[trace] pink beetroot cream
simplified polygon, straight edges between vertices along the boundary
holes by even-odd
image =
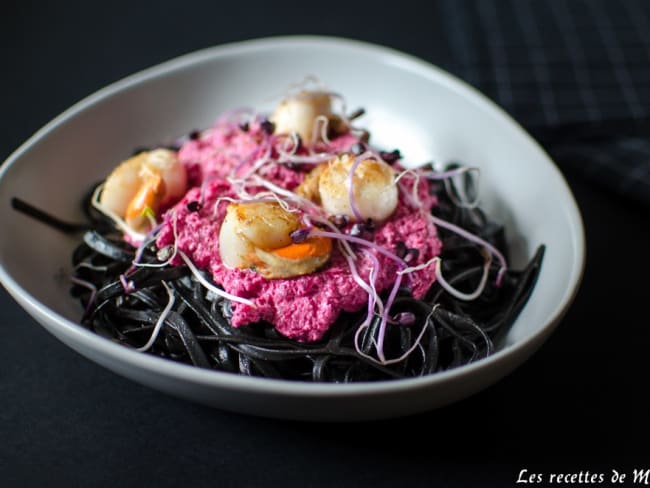
[[[288,279],[268,280],[252,270],[229,269],[221,262],[218,236],[228,202],[215,203],[221,197],[238,198],[231,185],[224,178],[234,168],[246,169],[267,150],[269,138],[256,123],[245,131],[231,123],[219,122],[198,139],[186,142],[179,152],[179,157],[189,170],[192,184],[195,185],[178,204],[165,214],[164,222],[157,241],[160,248],[174,243],[173,225],[175,219],[177,248],[184,252],[198,268],[209,271],[214,281],[230,294],[252,300],[256,307],[233,302],[232,326],[237,327],[261,321],[270,322],[282,335],[302,342],[308,342],[320,340],[342,311],[357,311],[367,306],[368,294],[355,282],[347,262],[335,245],[330,262],[316,273]],[[408,265],[413,266],[427,262],[440,253],[441,244],[433,224],[425,215],[436,201],[434,196],[429,195],[427,183],[422,181],[418,191],[423,211],[412,210],[401,196],[397,209],[389,220],[378,226],[373,235],[373,242],[394,253],[399,242],[419,251],[419,255]],[[396,279],[397,264],[389,258],[368,248],[357,247],[356,265],[359,274],[366,283],[374,261],[367,254],[372,251],[379,263],[379,272],[374,284],[378,292],[391,287]],[[277,185],[292,190],[301,182],[308,169],[294,170],[279,164],[270,164],[259,172],[263,177]],[[429,266],[405,276],[402,284],[410,286],[415,297],[420,299],[435,281],[434,266]],[[327,151],[345,151],[358,140],[349,134],[333,140]],[[203,192],[203,204],[198,211],[188,210],[188,203],[200,200]]]

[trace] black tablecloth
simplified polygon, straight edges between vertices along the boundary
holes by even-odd
[[[0,157],[5,157],[44,123],[84,96],[125,75],[195,49],[247,38],[300,33],[339,35],[390,45],[445,67],[492,96],[555,151],[580,155],[559,161],[583,214],[587,241],[587,261],[583,284],[574,304],[550,340],[525,365],[490,389],[453,405],[413,417],[370,423],[324,425],[261,419],[214,410],[166,396],[112,374],[71,351],[45,332],[0,289],[0,486],[438,486],[513,486],[523,468],[548,480],[552,473],[602,473],[607,486],[613,470],[627,474],[630,485],[634,469],[650,469],[648,384],[650,329],[647,315],[650,233],[644,145],[640,132],[587,145],[586,152],[571,138],[559,141],[553,134],[571,135],[564,124],[608,121],[607,137],[620,135],[632,119],[640,122],[650,110],[648,2],[510,1],[444,1],[423,5],[401,1],[387,6],[359,3],[205,2],[89,3],[3,3],[0,18],[0,43],[2,55]],[[610,150],[636,144],[636,150],[619,158]],[[630,170],[635,181],[625,186],[617,176],[630,179]]]

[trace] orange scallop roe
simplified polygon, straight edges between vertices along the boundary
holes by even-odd
[[[331,239],[324,237],[311,237],[300,243],[291,244],[284,247],[275,249],[270,252],[282,258],[295,260],[328,255],[331,253],[332,246]]]

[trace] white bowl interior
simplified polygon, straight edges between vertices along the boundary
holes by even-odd
[[[307,75],[317,75],[329,88],[344,95],[350,108],[365,107],[367,115],[359,121],[372,132],[372,142],[390,149],[399,147],[408,163],[460,161],[481,167],[482,206],[497,220],[506,223],[515,266],[521,266],[541,243],[547,246],[543,267],[534,295],[507,336],[507,345],[520,344],[548,332],[570,301],[579,281],[583,260],[582,225],[574,201],[563,179],[545,154],[516,124],[481,96],[448,75],[424,63],[392,51],[355,42],[318,38],[289,38],[250,42],[203,51],[165,64],[119,82],[81,102],[48,125],[18,150],[2,168],[0,187],[0,220],[3,224],[0,257],[5,285],[14,295],[25,293],[54,312],[53,322],[78,321],[82,309],[69,295],[65,276],[75,241],[10,209],[9,198],[16,196],[70,221],[82,219],[79,202],[91,184],[104,177],[115,164],[130,154],[134,147],[166,142],[195,128],[208,127],[223,110],[244,106],[269,109],[277,102],[289,84],[303,79]]]

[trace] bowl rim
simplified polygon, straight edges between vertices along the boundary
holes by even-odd
[[[257,38],[209,47],[176,57],[135,73],[110,84],[82,99],[43,126],[13,152],[0,167],[0,183],[12,166],[34,145],[43,137],[78,114],[124,90],[183,69],[221,58],[246,55],[262,50],[274,50],[291,47],[353,51],[357,54],[374,58],[382,58],[398,69],[405,70],[442,85],[468,99],[478,108],[500,118],[542,154],[560,188],[563,207],[572,226],[571,246],[577,259],[572,263],[568,285],[561,299],[549,314],[546,324],[534,333],[515,343],[511,344],[476,362],[434,374],[413,378],[344,384],[332,383],[315,383],[247,376],[200,368],[141,353],[110,341],[88,330],[45,306],[18,283],[0,262],[0,280],[11,296],[33,316],[37,315],[60,333],[86,348],[133,367],[143,369],[151,373],[206,386],[277,395],[312,397],[353,397],[419,390],[471,376],[478,371],[505,361],[511,356],[526,355],[533,344],[541,343],[555,328],[577,294],[584,271],[585,259],[585,243],[584,228],[579,209],[566,181],[555,164],[534,139],[509,115],[494,102],[468,84],[429,62],[392,48],[355,39],[329,36],[293,35]]]

